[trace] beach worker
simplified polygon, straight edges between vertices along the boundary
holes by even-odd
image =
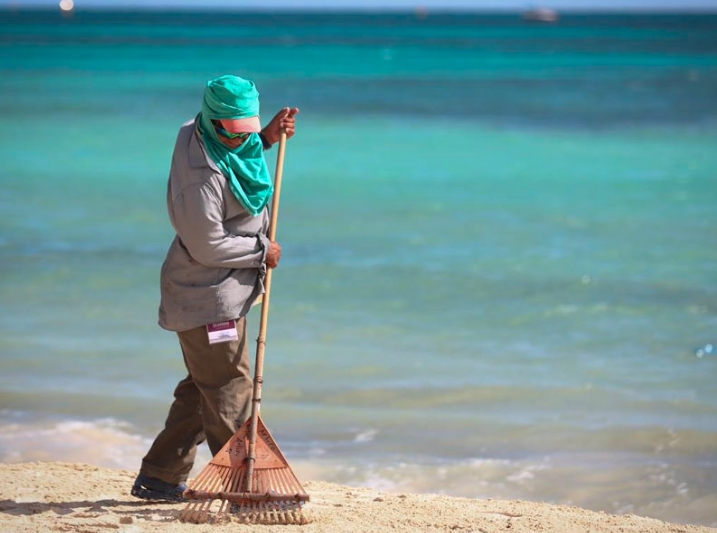
[[[177,334],[188,375],[177,384],[165,425],[144,457],[130,494],[143,499],[174,501],[180,500],[199,445],[206,440],[212,455],[216,454],[250,416],[252,391],[245,317],[254,302],[263,292],[263,280],[268,268],[276,268],[281,256],[280,244],[268,241],[269,206],[274,186],[263,153],[279,140],[283,128],[289,138],[294,135],[297,108],[283,107],[262,130],[259,112],[259,94],[253,82],[234,75],[224,75],[206,83],[200,113],[180,128],[172,156],[167,193],[169,219],[176,233],[161,269],[161,296],[158,325]]]

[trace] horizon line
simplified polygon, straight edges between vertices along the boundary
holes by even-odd
[[[184,5],[164,6],[114,4],[116,5],[98,5],[75,7],[69,12],[114,11],[137,11],[170,12],[176,11],[248,13],[303,12],[332,14],[337,13],[374,13],[419,14],[426,17],[432,14],[473,13],[520,14],[528,12],[533,9],[485,7],[480,8],[470,7],[433,8],[417,7],[412,9],[403,7],[364,7],[358,6],[336,7],[314,7],[310,6],[296,7],[244,7],[215,5],[211,6]],[[550,10],[559,14],[689,14],[717,14],[717,7],[691,7],[673,6],[649,7],[627,6],[606,8],[598,7],[572,7]],[[33,4],[27,5],[0,4],[0,11],[52,11],[63,12],[58,6]]]

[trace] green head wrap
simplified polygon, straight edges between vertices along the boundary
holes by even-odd
[[[236,149],[229,148],[220,141],[211,121],[219,119],[242,119],[259,116],[259,94],[253,82],[231,75],[226,75],[208,81],[205,88],[201,111],[197,117],[197,122],[202,141],[208,154],[227,179],[231,190],[236,198],[252,216],[256,216],[267,204],[273,192],[273,186],[263,154],[263,145],[258,133],[253,133]]]

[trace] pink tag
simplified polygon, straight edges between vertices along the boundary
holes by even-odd
[[[225,321],[206,325],[208,336],[209,344],[214,344],[218,343],[238,340],[238,335],[236,329],[236,320],[231,320],[229,321]]]

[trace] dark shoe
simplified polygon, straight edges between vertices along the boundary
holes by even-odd
[[[140,473],[137,477],[131,490],[131,494],[136,497],[141,499],[157,501],[178,502],[184,501],[183,494],[187,487],[185,483],[175,484],[168,483],[145,475]]]

